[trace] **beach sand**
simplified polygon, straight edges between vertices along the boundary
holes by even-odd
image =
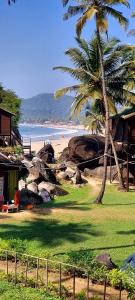
[[[68,145],[68,143],[71,137],[64,137],[66,138],[62,138],[55,140],[50,140],[51,144],[53,147],[55,151],[55,156],[56,158],[59,157],[65,147],[66,148]],[[35,151],[37,153],[44,145],[44,141],[34,142],[36,141],[32,142],[32,151]]]

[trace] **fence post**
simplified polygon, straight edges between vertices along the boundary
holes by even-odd
[[[89,299],[89,274],[88,272],[87,279],[87,299]]]
[[[75,281],[76,277],[75,279],[76,273],[75,275],[75,270],[74,268],[73,275],[73,300],[75,300]]]
[[[48,260],[46,260],[46,291],[48,291]]]
[[[119,300],[121,300],[122,292],[122,280],[120,283],[120,288],[119,292],[120,290],[119,296]]]
[[[38,287],[38,283],[39,275],[39,258],[37,258],[37,270],[36,274],[37,272],[36,277],[36,287]]]
[[[8,251],[6,249],[6,268],[7,280],[8,278]]]
[[[28,257],[26,263],[25,276],[25,286],[27,286],[27,280],[28,266]]]
[[[107,282],[107,278],[105,278],[104,285],[104,289],[103,300],[106,300],[106,292]]]
[[[15,285],[17,282],[17,253],[15,253]]]
[[[59,295],[61,299],[62,293],[62,288],[61,284],[62,276],[62,267],[60,262],[59,267]]]

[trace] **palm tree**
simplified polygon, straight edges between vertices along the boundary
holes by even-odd
[[[130,35],[134,35],[135,37],[135,29],[131,29],[133,30],[130,30],[128,34]],[[133,18],[135,18],[135,12],[133,12],[132,15]]]
[[[10,4],[15,3],[16,0],[8,0],[8,5],[12,5]]]
[[[83,14],[82,15],[77,22],[76,29],[77,34],[79,37],[83,28],[89,19],[90,20],[94,15],[96,26],[96,30],[98,41],[99,55],[101,71],[102,81],[102,89],[105,111],[105,139],[104,162],[104,171],[102,184],[100,192],[95,202],[100,204],[102,203],[102,199],[105,191],[107,174],[107,157],[109,141],[109,106],[107,97],[105,77],[103,56],[101,40],[101,33],[103,32],[107,32],[108,26],[107,16],[110,15],[116,19],[120,24],[122,26],[126,28],[128,23],[128,20],[124,17],[122,13],[112,7],[115,5],[121,4],[126,6],[129,7],[129,4],[127,0],[91,0],[76,0],[76,5],[68,7],[68,10],[64,17],[66,19],[79,13]],[[70,0],[62,0],[64,7],[68,4]]]
[[[69,74],[80,83],[61,89],[56,92],[56,98],[70,92],[75,92],[75,96],[74,101],[72,105],[72,112],[78,114],[81,110],[83,106],[87,101],[92,99],[96,102],[100,102],[100,106],[102,106],[99,111],[100,114],[104,111],[102,114],[105,122],[105,108],[103,99],[102,86],[102,82],[101,67],[99,59],[99,52],[97,35],[96,34],[88,44],[85,40],[77,38],[76,40],[79,47],[77,48],[71,48],[64,53],[69,56],[75,67],[76,68],[64,67],[60,66],[55,68],[63,71]],[[135,104],[135,95],[132,91],[135,86],[134,72],[135,68],[134,53],[131,47],[124,45],[120,44],[119,40],[115,39],[110,39],[106,41],[101,38],[102,49],[103,53],[105,76],[107,98],[110,111],[114,114],[116,113],[116,104],[118,103],[122,105],[127,101]]]
[[[16,2],[16,0],[8,0],[8,4],[11,5],[11,4]]]

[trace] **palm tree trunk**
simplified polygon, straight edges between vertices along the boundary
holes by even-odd
[[[102,204],[102,201],[104,194],[106,186],[107,174],[107,158],[109,143],[109,107],[107,99],[106,89],[105,76],[103,60],[103,54],[100,37],[100,33],[97,25],[97,32],[98,44],[100,60],[101,71],[102,81],[103,98],[105,110],[105,141],[104,158],[104,169],[102,182],[101,189],[99,193],[99,194],[94,202],[94,203],[101,204]]]
[[[124,188],[124,184],[120,168],[119,164],[116,150],[114,144],[113,139],[111,133],[110,134],[110,140],[112,147],[113,152],[116,165],[117,169],[118,176],[120,187],[121,188],[123,189]]]

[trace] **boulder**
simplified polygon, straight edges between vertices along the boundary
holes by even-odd
[[[111,258],[109,254],[107,253],[102,253],[96,257],[96,262],[101,265],[105,266],[108,270],[111,270],[118,267],[113,263]]]
[[[55,189],[55,185],[49,182],[43,182],[45,181],[41,182],[38,186],[39,191],[41,191],[43,189],[47,190],[49,193],[54,193]]]
[[[71,161],[77,163],[87,162],[84,165],[85,166],[97,166],[98,164],[98,160],[97,160],[93,162],[89,162],[87,161],[95,158],[95,157],[103,155],[104,151],[104,145],[105,145],[104,141],[104,137],[96,135],[86,135],[82,136],[79,136],[71,138],[68,145],[68,148],[64,149],[64,150],[60,158],[60,161]],[[83,164],[80,168],[84,169],[83,168]]]
[[[34,182],[33,182],[29,184],[28,183],[27,188],[28,190],[34,192],[32,193],[38,194],[38,187],[36,183]]]
[[[57,176],[58,180],[69,180],[69,178],[67,174],[63,171],[64,172],[61,172],[57,173]]]
[[[21,206],[24,207],[27,205],[31,204],[34,205],[38,205],[42,203],[43,203],[43,201],[42,197],[35,193],[25,188],[23,189],[22,189],[20,194],[21,200]]]
[[[20,191],[26,187],[26,183],[22,178],[19,182],[18,186]]]
[[[65,172],[65,173],[68,178],[72,178],[75,174],[76,170],[71,168],[72,167],[67,167],[67,168]]]
[[[36,157],[35,156],[32,160],[32,165],[33,165],[31,169],[30,170],[30,174],[36,176],[37,178],[41,176],[43,177],[45,181],[50,181],[48,182],[56,183],[56,178],[54,173],[55,172],[51,170],[48,166],[48,165],[43,162],[40,158]]]
[[[37,154],[38,157],[45,163],[53,163],[54,161],[54,150],[51,144],[46,144]]]
[[[71,180],[73,184],[78,184],[76,185],[81,184],[83,183],[83,181],[81,175],[81,171],[77,168],[75,174],[71,179]]]

